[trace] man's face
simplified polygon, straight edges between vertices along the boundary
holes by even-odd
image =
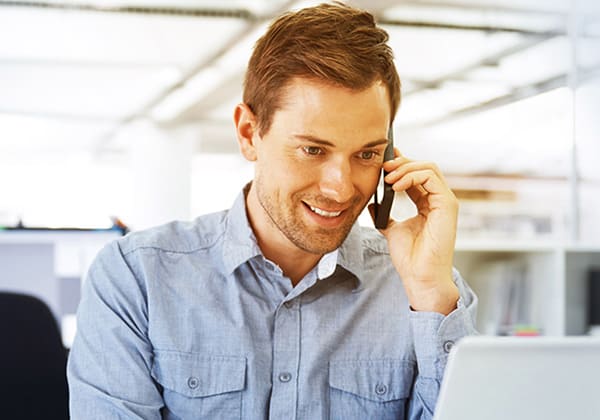
[[[256,160],[255,177],[253,184],[260,206],[252,217],[263,218],[270,231],[269,235],[282,235],[296,247],[313,254],[325,254],[340,246],[376,188],[387,140],[387,132],[390,120],[390,109],[387,88],[380,81],[361,91],[353,91],[302,79],[294,79],[285,91],[283,105],[274,115],[270,129],[260,137],[255,133]]]

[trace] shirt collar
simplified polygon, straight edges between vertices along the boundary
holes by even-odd
[[[246,195],[251,184],[247,184],[237,197],[229,211],[226,220],[226,225],[224,234],[223,253],[224,266],[228,273],[232,273],[239,266],[249,260],[262,254],[249,222],[246,206]],[[317,268],[318,278],[323,279],[333,275],[337,264],[351,273],[361,282],[363,271],[363,257],[360,227],[356,222],[345,240],[339,248],[323,256],[319,262]]]
[[[350,232],[338,250],[339,251],[337,261],[338,265],[345,269],[356,277],[359,283],[362,283],[363,276],[364,258],[362,246],[361,232],[361,228],[356,221]]]
[[[240,192],[229,211],[226,217],[226,224],[224,233],[223,250],[223,256],[224,266],[227,272],[231,273],[239,266],[252,258],[262,254],[258,246],[256,238],[249,223],[246,208],[246,194],[251,184],[247,184],[245,188]]]

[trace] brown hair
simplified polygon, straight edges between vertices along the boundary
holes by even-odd
[[[333,4],[325,4],[283,14],[272,23],[267,31],[257,42],[249,62],[245,78],[243,100],[257,117],[259,134],[269,130],[275,111],[280,107],[284,89],[290,80],[297,77],[307,78],[355,90],[365,89],[380,79],[387,87],[390,100],[391,118],[393,119],[400,102],[400,81],[393,60],[393,52],[387,44],[388,36],[386,31],[376,26],[374,18],[370,13],[337,2]]]

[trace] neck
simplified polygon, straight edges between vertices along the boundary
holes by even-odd
[[[253,184],[249,190],[246,197],[246,207],[249,221],[257,240],[259,246],[264,256],[271,261],[277,264],[291,281],[293,286],[296,286],[302,278],[316,266],[322,255],[308,252],[299,248],[288,239],[273,223],[260,204]]]
[[[278,252],[272,252],[268,247],[264,247],[259,239],[259,245],[265,257],[274,262],[281,268],[285,276],[289,278],[294,287],[315,267],[322,256],[320,255],[302,253],[302,255],[293,256],[291,253],[283,256]]]

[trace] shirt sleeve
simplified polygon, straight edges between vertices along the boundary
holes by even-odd
[[[148,312],[145,286],[134,274],[123,256],[117,240],[104,248],[95,259],[85,280],[77,316],[77,332],[69,357],[67,372],[69,385],[71,418],[76,420],[113,419],[161,419],[160,411],[163,401],[160,392],[150,375],[152,360],[152,348],[148,338]]]
[[[453,278],[459,290],[460,295],[456,309],[446,316],[438,313],[430,312],[410,311],[410,320],[418,370],[412,397],[409,404],[407,418],[411,420],[423,420],[432,418],[449,353],[455,343],[463,337],[477,333],[475,325],[477,298],[459,273],[454,269]]]

